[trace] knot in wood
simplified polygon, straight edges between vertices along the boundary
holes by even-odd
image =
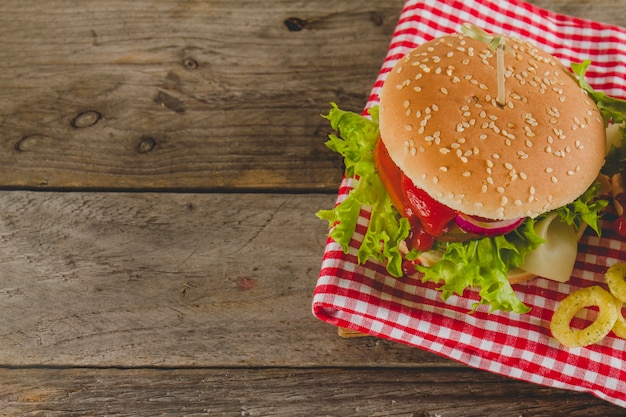
[[[195,60],[191,58],[185,58],[183,61],[183,65],[186,69],[190,70],[197,69],[198,67],[198,62]]]
[[[93,110],[88,110],[90,111],[85,111],[80,113],[75,117],[71,120],[70,125],[74,128],[83,128],[92,126],[96,124],[102,117],[101,113],[97,111]]]
[[[291,17],[286,19],[283,22],[289,31],[300,31],[305,28],[306,22],[306,21],[300,18],[295,17]]]
[[[155,139],[151,137],[143,137],[141,139],[137,145],[136,149],[138,153],[143,154],[151,152],[155,147],[157,143]]]

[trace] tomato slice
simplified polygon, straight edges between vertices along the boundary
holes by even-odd
[[[447,226],[456,216],[456,211],[438,202],[423,190],[415,186],[408,177],[404,176],[402,183],[403,188],[408,200],[411,212],[419,218],[426,232],[433,236],[438,237],[447,231]]]
[[[392,160],[380,137],[375,148],[375,162],[378,173],[394,205],[402,215],[410,219],[415,238],[420,241],[420,250],[427,250],[430,243],[431,247],[433,239],[428,238],[425,234],[435,237],[440,236],[446,232],[448,224],[453,220],[457,212],[440,203],[431,197],[423,190],[417,187],[413,183]]]
[[[406,200],[403,196],[403,191],[401,187],[403,174],[397,165],[393,161],[390,156],[381,139],[379,138],[376,143],[374,153],[375,151],[374,159],[377,172],[394,205],[402,215],[406,215]]]

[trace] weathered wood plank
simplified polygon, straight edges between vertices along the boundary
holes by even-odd
[[[356,4],[326,0],[310,2],[276,1],[267,2],[218,0],[201,2],[172,0],[132,2],[120,0],[75,2],[67,0],[39,1],[9,0],[0,2],[0,169],[1,186],[34,188],[197,189],[274,188],[335,190],[343,172],[340,159],[322,145],[330,128],[319,115],[328,111],[330,100],[356,110],[362,108],[384,57],[403,2],[362,1]],[[284,24],[288,18],[297,18],[300,26]]]
[[[406,416],[429,417],[498,416],[569,417],[622,416],[624,410],[588,395],[541,387],[473,370],[383,369],[374,370],[336,369],[238,369],[190,369],[186,370],[114,369],[0,369],[0,408],[5,415],[54,416],[68,417],[90,415],[127,416],[145,415],[176,416],[335,416],[339,417],[362,416]]]
[[[39,1],[7,0],[0,2],[0,158],[0,186],[30,188],[81,188],[213,190],[218,189],[267,189],[334,190],[341,175],[341,161],[322,145],[329,128],[319,116],[332,100],[355,112],[362,108],[383,59],[403,2],[360,1],[358,5],[327,0],[305,2],[279,1],[264,2],[215,0],[206,2],[172,0],[132,2],[118,0],[73,2],[68,0]],[[626,1],[552,1],[536,0],[536,4],[563,12],[626,26]]]
[[[81,366],[355,366],[451,365],[434,355],[379,340],[347,341],[337,337],[336,329],[312,317],[311,298],[322,257],[326,224],[314,216],[315,210],[333,205],[334,196],[316,195],[82,193],[13,192],[0,192],[0,364],[14,366],[38,365]]]

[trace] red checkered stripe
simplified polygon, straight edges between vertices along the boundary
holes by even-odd
[[[544,385],[588,392],[625,407],[626,395],[619,390],[620,381],[626,381],[626,365],[621,359],[626,343],[610,335],[597,345],[582,349],[562,349],[549,333],[549,321],[558,302],[575,289],[602,282],[607,267],[619,260],[626,260],[626,242],[609,231],[600,239],[589,234],[582,239],[574,273],[568,284],[539,279],[515,288],[522,301],[533,308],[526,315],[515,315],[497,312],[490,314],[480,309],[472,314],[468,314],[478,297],[476,292],[468,291],[461,297],[453,296],[443,303],[434,283],[421,283],[418,277],[397,279],[387,276],[383,265],[371,261],[359,266],[356,252],[367,226],[369,213],[364,209],[361,213],[356,232],[347,254],[332,239],[328,241],[313,302],[314,315],[327,322],[422,348],[480,369]],[[410,49],[426,41],[458,29],[463,22],[469,21],[493,33],[506,33],[531,40],[567,63],[589,58],[594,62],[586,77],[594,87],[615,96],[626,97],[626,67],[619,65],[620,57],[626,56],[626,31],[621,28],[556,14],[516,0],[510,1],[481,0],[472,2],[426,0],[422,1],[407,1],[393,36],[385,62],[373,87],[366,109],[377,104],[380,87],[396,61]],[[352,180],[343,179],[336,202],[342,201],[353,186]]]

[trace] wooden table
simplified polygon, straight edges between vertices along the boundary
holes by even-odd
[[[335,328],[316,320],[311,313],[311,298],[324,248],[326,225],[313,214],[333,204],[343,169],[340,159],[323,146],[330,127],[319,117],[333,100],[346,109],[361,110],[383,59],[404,1],[348,1],[114,0],[1,0],[0,13],[0,415],[59,416],[368,416],[599,416],[620,415],[625,411],[588,395],[541,387],[472,369],[423,351],[375,338],[342,339]],[[558,11],[626,26],[626,0],[534,0],[538,5]]]

